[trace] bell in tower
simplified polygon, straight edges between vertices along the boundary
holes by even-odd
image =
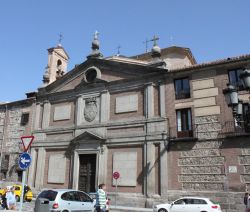
[[[60,78],[65,74],[67,70],[67,66],[69,58],[68,54],[62,46],[61,43],[62,37],[61,33],[60,36],[58,44],[56,47],[49,48],[48,51],[48,63],[45,69],[45,73],[43,76],[43,80],[44,86],[46,86],[50,84],[56,80]]]

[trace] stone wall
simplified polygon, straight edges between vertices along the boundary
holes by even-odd
[[[225,176],[223,172],[225,159],[221,154],[219,147],[221,142],[215,141],[208,141],[206,142],[196,142],[192,149],[188,151],[181,151],[180,157],[178,161],[178,165],[181,169],[181,173],[178,177],[179,182],[182,184],[182,190],[196,190],[200,191],[209,190],[223,190],[223,184],[225,180]]]

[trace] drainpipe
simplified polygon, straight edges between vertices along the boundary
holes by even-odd
[[[2,138],[1,146],[0,157],[0,173],[1,175],[2,162],[3,158],[2,160],[3,156],[3,150],[4,144],[3,146],[5,139],[5,128],[7,124],[7,111],[8,107],[6,103],[5,108],[5,115],[3,127],[3,131],[2,135],[3,133]]]

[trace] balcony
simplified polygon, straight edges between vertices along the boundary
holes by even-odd
[[[196,125],[193,125],[191,130],[189,130],[177,131],[176,127],[171,128],[169,129],[170,139],[175,140],[192,140],[197,139],[197,134]]]
[[[229,122],[225,122],[225,123],[222,127],[221,131],[218,136],[220,138],[230,137],[243,136],[250,135],[250,125],[243,122],[239,123],[237,123],[234,121],[227,121]]]

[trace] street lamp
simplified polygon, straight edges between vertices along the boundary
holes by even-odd
[[[240,74],[239,78],[241,79],[241,80],[243,84],[244,88],[247,88],[245,89],[250,90],[250,70],[246,69]]]
[[[227,86],[227,88],[223,90],[224,96],[225,94],[226,101],[229,107],[233,106],[232,107],[239,105],[238,104],[238,94],[236,89],[235,86],[232,85],[228,83]]]

